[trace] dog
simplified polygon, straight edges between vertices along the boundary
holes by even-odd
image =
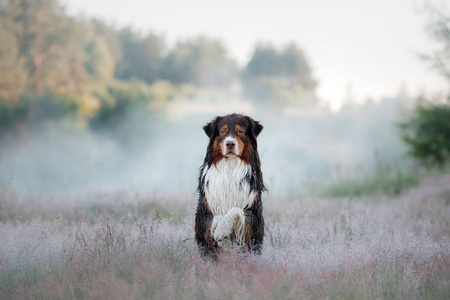
[[[219,116],[204,126],[203,130],[209,138],[209,142],[203,164],[200,168],[198,183],[199,198],[195,218],[195,239],[202,257],[217,257],[221,248],[227,243],[236,243],[253,253],[260,254],[264,236],[264,222],[261,195],[266,189],[263,179],[257,147],[257,138],[263,128],[260,123],[247,116],[235,113],[224,116]]]

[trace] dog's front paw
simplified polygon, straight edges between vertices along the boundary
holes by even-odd
[[[228,225],[227,223],[223,222],[223,219],[222,222],[218,222],[213,234],[214,240],[218,243],[219,247],[224,241],[227,238],[231,235],[231,230]]]
[[[210,231],[211,231],[211,235],[214,236],[215,231],[218,225],[222,219],[223,217],[218,215],[216,216],[214,216],[211,226]]]

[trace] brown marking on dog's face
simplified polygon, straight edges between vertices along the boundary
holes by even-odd
[[[216,163],[221,160],[224,156],[222,152],[221,144],[219,143],[220,141],[217,137],[214,141],[213,147],[214,163]]]
[[[246,129],[239,125],[236,125],[235,130],[236,134],[239,136],[243,136],[245,133]]]
[[[221,136],[225,136],[228,132],[228,125],[224,124],[226,125],[224,125],[221,127],[219,132]]]

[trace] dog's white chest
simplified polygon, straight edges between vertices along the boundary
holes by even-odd
[[[206,198],[213,214],[223,216],[233,207],[243,208],[248,204],[252,203],[255,197],[255,193],[250,191],[249,181],[244,178],[251,175],[251,167],[238,158],[236,157],[225,157],[215,165],[213,164],[209,169],[206,165],[202,174],[204,178],[204,189]]]

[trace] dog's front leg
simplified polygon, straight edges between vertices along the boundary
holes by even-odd
[[[264,220],[262,210],[262,203],[259,196],[250,207],[248,204],[243,210],[245,215],[245,223],[244,242],[248,247],[249,250],[255,253],[260,254],[264,236]]]
[[[210,231],[211,231],[211,235],[214,236],[214,233],[218,225],[223,218],[223,216],[217,215],[216,214],[213,218]]]
[[[195,239],[202,255],[205,256],[214,256],[217,250],[217,246],[212,234],[211,228],[214,218],[214,216],[210,210],[208,206],[206,198],[200,198],[198,204],[195,220]]]
[[[215,241],[220,245],[224,240],[230,236],[234,229],[237,231],[244,226],[245,218],[244,212],[241,208],[233,207],[228,212],[225,216],[218,218],[218,216],[214,216],[212,228],[214,227],[214,230],[211,231],[213,235]]]

